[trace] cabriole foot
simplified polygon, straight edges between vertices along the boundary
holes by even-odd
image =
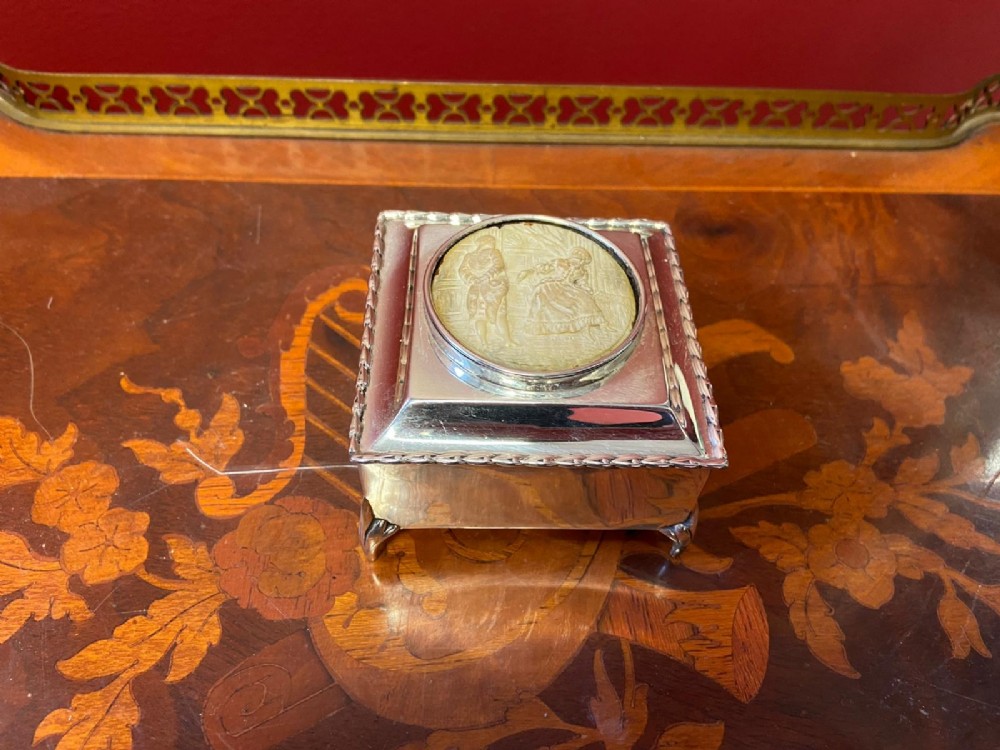
[[[359,527],[361,545],[366,557],[369,561],[377,559],[383,551],[388,540],[400,530],[399,526],[384,519],[375,517],[370,504],[367,499],[362,499],[361,516]]]
[[[684,521],[667,526],[662,527],[658,530],[672,542],[672,547],[670,551],[671,557],[676,557],[684,551],[690,543],[697,527],[698,515],[697,505],[695,508]]]

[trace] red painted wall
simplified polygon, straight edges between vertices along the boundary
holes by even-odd
[[[490,4],[473,0],[339,0],[7,0],[0,4],[0,61],[22,68],[69,72],[147,72],[445,80],[783,87],[950,93],[968,88],[985,76],[1000,72],[1000,0],[837,0],[493,0]]]

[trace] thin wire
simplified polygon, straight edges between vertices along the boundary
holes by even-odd
[[[0,325],[14,335],[22,344],[27,354],[29,367],[29,387],[28,406],[29,412],[36,425],[44,432],[50,441],[54,439],[53,436],[45,426],[41,423],[36,414],[34,408],[35,380],[35,368],[31,348],[23,336],[14,328],[2,320],[0,320]]]
[[[331,464],[302,466],[290,468],[253,469],[231,470],[221,470],[207,462],[191,450],[190,446],[185,446],[185,450],[197,463],[219,476],[231,476],[275,474],[294,472],[318,471],[332,469],[359,469],[358,465],[350,463]]]
[[[234,476],[276,474],[291,472],[317,471],[333,469],[359,469],[356,464],[344,463],[302,466],[290,468],[222,470],[210,464],[195,453],[189,446],[185,446],[186,452],[200,465],[219,476]],[[28,407],[29,412],[36,425],[44,432],[50,441],[54,439],[50,431],[41,423],[34,409],[35,379],[35,367],[32,351],[26,339],[14,328],[0,318],[0,326],[7,330],[18,339],[27,353],[29,369],[29,384]]]

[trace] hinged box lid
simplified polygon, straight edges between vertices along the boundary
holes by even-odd
[[[451,463],[544,466],[724,466],[727,458],[672,236],[666,223],[641,220],[599,219],[564,220],[540,216],[493,216],[385,211],[378,219],[350,440],[353,461],[365,463]]]

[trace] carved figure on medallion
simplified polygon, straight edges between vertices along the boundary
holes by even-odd
[[[458,271],[459,275],[467,285],[466,309],[482,345],[489,345],[491,332],[497,334],[502,342],[509,345],[511,341],[507,319],[507,294],[509,286],[503,258],[496,246],[496,240],[491,234],[480,239],[474,250],[465,254]]]
[[[448,332],[464,347],[495,364],[530,372],[555,372],[571,370],[603,358],[623,343],[634,325],[638,306],[635,292],[624,268],[609,250],[593,240],[565,228],[540,223],[520,222],[482,230],[464,237],[443,255],[431,285],[432,305]]]
[[[534,333],[545,335],[583,332],[590,335],[594,327],[605,325],[605,318],[595,299],[589,281],[589,273],[592,262],[590,254],[583,248],[575,247],[569,256],[535,266],[521,273],[521,278],[531,278],[540,279],[534,288],[529,309],[529,318]]]

